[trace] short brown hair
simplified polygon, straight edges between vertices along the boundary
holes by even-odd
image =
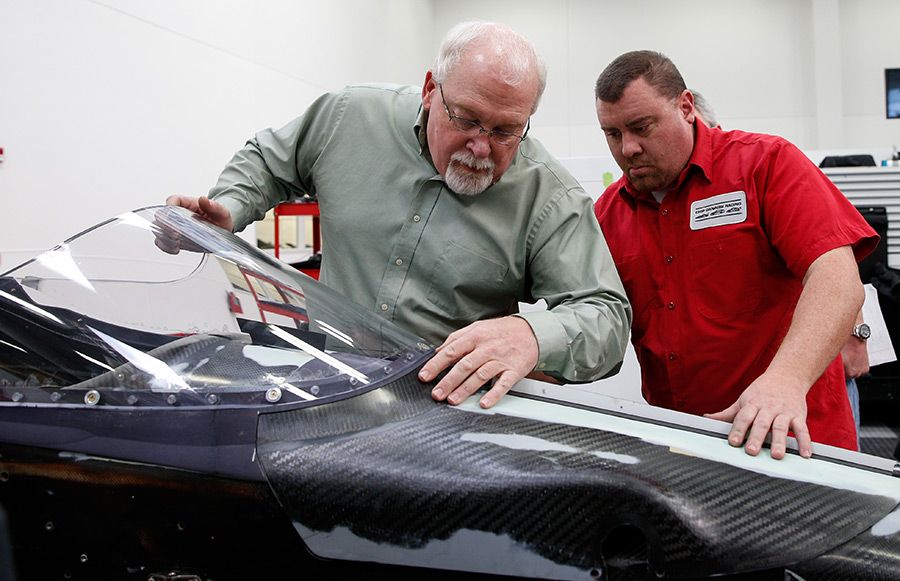
[[[618,57],[607,66],[597,79],[595,90],[595,95],[598,100],[610,103],[616,103],[622,96],[627,87],[635,80],[642,78],[662,96],[671,99],[677,98],[687,87],[679,71],[668,57],[658,52],[646,50],[627,52]]]

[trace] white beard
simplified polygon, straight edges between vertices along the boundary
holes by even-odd
[[[466,149],[452,154],[446,172],[445,181],[450,189],[460,195],[477,195],[486,190],[493,183],[495,164],[488,158],[479,158]],[[489,170],[488,172],[475,174],[457,166],[460,164],[479,170]]]

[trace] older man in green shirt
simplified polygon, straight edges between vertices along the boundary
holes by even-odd
[[[526,40],[507,27],[489,23],[463,23],[448,33],[434,68],[427,72],[423,89],[391,85],[359,85],[320,97],[302,116],[281,129],[260,131],[231,161],[206,199],[171,196],[166,202],[192,208],[226,229],[240,230],[279,203],[308,194],[319,198],[323,253],[320,281],[440,347],[420,372],[420,379],[430,382],[449,369],[432,390],[434,397],[457,405],[493,378],[497,381],[479,403],[490,408],[521,378],[531,373],[561,381],[587,382],[619,370],[631,321],[631,311],[609,252],[592,212],[591,201],[571,175],[534,139],[526,139],[530,120],[545,86],[546,71],[540,56]],[[548,310],[516,313],[518,302],[545,299]]]

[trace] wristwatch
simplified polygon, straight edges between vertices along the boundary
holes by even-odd
[[[851,335],[857,338],[862,341],[866,341],[871,335],[871,329],[866,323],[862,323],[854,326],[852,330]]]

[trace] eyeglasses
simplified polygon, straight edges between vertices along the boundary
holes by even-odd
[[[530,126],[530,118],[528,119],[524,133],[520,135],[499,130],[488,130],[475,121],[451,114],[448,106],[445,100],[441,83],[438,83],[443,105],[449,118],[450,124],[456,131],[472,137],[485,133],[496,144],[507,147],[511,147],[520,143],[526,139]]]

